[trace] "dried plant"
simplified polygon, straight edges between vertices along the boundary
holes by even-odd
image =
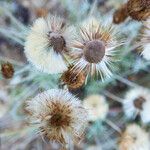
[[[29,110],[31,114],[31,121],[38,126],[39,129],[42,135],[43,136],[50,140],[59,142],[63,144],[67,144],[70,139],[69,139],[70,137],[73,141],[73,138],[80,138],[83,133],[86,126],[87,114],[86,110],[84,109],[77,98],[76,98],[68,92],[63,90],[54,89],[50,89],[52,90],[46,91],[38,95],[33,99],[28,102],[28,105],[27,110]]]
[[[117,150],[150,150],[150,140],[149,136],[150,128],[150,119],[149,115],[150,97],[149,91],[150,83],[149,73],[150,71],[149,38],[150,32],[149,28],[150,24],[149,20],[150,8],[149,0],[128,0],[124,5],[121,1],[107,0],[60,0],[17,0],[13,1],[7,0],[4,2],[0,1],[0,62],[1,66],[0,81],[0,149],[5,150],[11,149],[14,150],[30,150],[34,149],[41,150],[56,150],[60,149],[65,150]],[[116,6],[118,8],[115,12]]]
[[[91,76],[100,75],[102,79],[109,77],[112,75],[110,68],[112,68],[113,64],[112,63],[118,60],[115,57],[116,50],[113,50],[117,47],[123,43],[119,43],[116,39],[116,34],[114,29],[111,25],[107,25],[105,26],[97,20],[94,18],[90,18],[84,22],[83,23],[79,28],[79,31],[77,31],[77,37],[73,44],[72,45],[72,50],[70,53],[71,57],[72,57],[75,70],[82,71],[84,71],[87,78],[90,74]]]

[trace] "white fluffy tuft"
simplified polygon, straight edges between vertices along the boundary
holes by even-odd
[[[150,108],[149,110],[150,106],[150,91],[146,90],[148,89],[134,88],[136,89],[132,89],[127,92],[125,96],[124,103],[123,101],[123,106],[125,114],[128,118],[133,119],[135,118],[137,114],[139,114],[143,123],[145,124],[150,122]],[[143,109],[141,110],[137,109],[134,105],[134,100],[138,98],[138,97],[142,97],[146,100],[143,104]]]
[[[49,18],[49,20],[45,20],[44,18],[40,18],[38,19],[37,19],[31,28],[31,31],[30,31],[25,44],[25,53],[28,60],[38,69],[43,72],[51,74],[60,73],[67,70],[67,67],[62,55],[55,52],[54,51],[52,47],[49,47],[49,42],[47,36],[48,32],[52,30],[53,30],[50,25],[52,22],[50,21],[55,21],[54,18]],[[60,23],[62,23],[58,21],[59,25],[58,25],[54,27],[60,29]],[[50,20],[51,19],[53,20]]]

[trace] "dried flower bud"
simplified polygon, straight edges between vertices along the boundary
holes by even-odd
[[[127,3],[127,9],[129,16],[133,19],[140,21],[148,19],[150,16],[150,1],[148,0],[129,0]]]
[[[4,78],[8,79],[13,77],[14,73],[14,69],[12,64],[8,62],[1,65],[1,72]]]
[[[67,71],[64,72],[61,77],[61,81],[66,85],[68,85],[66,86],[70,89],[77,89],[83,86],[83,85],[85,81],[85,76],[83,72],[81,71],[79,71],[75,70],[74,72],[73,67],[74,66],[70,66]]]
[[[127,4],[122,5],[119,9],[116,10],[113,16],[113,21],[116,25],[117,24],[124,22],[127,17],[128,17],[127,8]]]

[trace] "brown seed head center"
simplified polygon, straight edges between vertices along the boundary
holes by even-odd
[[[65,40],[62,35],[57,33],[51,32],[49,32],[48,37],[49,37],[50,45],[50,47],[51,45],[56,53],[61,53],[64,49],[66,45]]]
[[[70,117],[66,115],[64,115],[60,113],[57,113],[53,115],[52,116],[50,120],[50,123],[52,126],[59,127],[69,126],[70,122]]]
[[[138,98],[134,100],[134,106],[139,109],[142,110],[143,110],[143,105],[146,100],[141,96],[139,97]]]
[[[91,63],[96,63],[100,62],[103,58],[105,54],[105,46],[104,42],[103,42],[99,40],[93,40],[91,41],[90,41],[85,44],[84,51],[84,56],[87,61]]]

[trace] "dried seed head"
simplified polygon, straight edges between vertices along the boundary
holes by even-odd
[[[122,5],[118,10],[116,10],[113,16],[113,21],[116,25],[117,24],[124,22],[127,17],[128,17],[127,8],[127,4]]]
[[[85,45],[83,51],[84,49],[84,56],[87,61],[91,63],[96,63],[100,62],[103,58],[105,54],[105,46],[104,42],[103,42],[99,40],[94,40],[87,42]]]
[[[143,105],[146,100],[141,96],[137,98],[134,100],[134,105],[137,109],[142,110],[143,110]]]
[[[14,73],[14,69],[12,64],[8,62],[1,65],[1,72],[4,78],[8,79],[13,77]]]
[[[64,50],[65,46],[65,40],[61,34],[52,32],[49,32],[48,37],[49,37],[50,45],[50,47],[51,45],[56,53],[60,53]]]
[[[140,21],[148,19],[150,16],[150,1],[148,0],[129,0],[127,3],[127,9],[129,16],[133,19]]]
[[[106,24],[104,25],[94,18],[90,18],[81,24],[81,25],[79,29],[76,33],[76,40],[74,40],[71,46],[72,48],[72,52],[71,50],[70,55],[73,60],[73,64],[77,70],[82,70],[85,72],[85,76],[88,77],[88,76],[92,77],[96,76],[100,76],[102,80],[105,78],[109,77],[112,75],[111,70],[111,65],[113,62],[116,57],[115,48],[119,46],[119,45],[116,39],[116,31],[112,25],[108,25]],[[108,63],[108,62],[112,62],[112,63]]]
[[[25,44],[25,53],[27,58],[37,69],[46,73],[52,74],[61,73],[67,70],[67,66],[65,56],[67,55],[67,51],[70,47],[70,43],[71,43],[73,39],[72,30],[68,27],[64,21],[65,20],[55,16],[49,16],[46,18],[38,18],[34,23],[27,37]]]
[[[66,85],[67,85],[67,87],[71,90],[77,89],[83,86],[83,85],[85,81],[85,76],[83,72],[84,71],[73,70],[73,66],[70,66],[67,71],[63,73],[61,77],[61,81]]]
[[[86,111],[82,106],[78,99],[68,92],[64,90],[54,89],[50,89],[52,90],[49,90],[39,94],[34,98],[28,102],[28,106],[27,108],[31,113],[30,112],[30,117],[31,121],[36,122],[42,135],[49,140],[61,143],[61,144],[65,144],[67,143],[69,138],[72,138],[72,140],[75,140],[83,134],[87,121],[87,113]]]

